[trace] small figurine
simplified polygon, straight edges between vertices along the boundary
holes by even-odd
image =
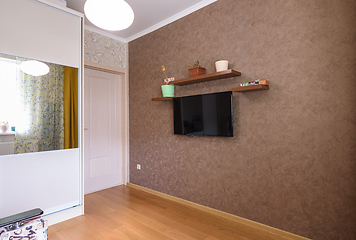
[[[242,87],[248,86],[259,85],[269,85],[269,83],[267,79],[265,80],[256,79],[256,80],[248,82],[246,82],[239,85]]]
[[[170,81],[171,82],[175,80],[175,78],[173,77],[169,78],[164,79],[164,83],[168,85]]]

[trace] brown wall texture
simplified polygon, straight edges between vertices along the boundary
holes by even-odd
[[[331,0],[220,0],[173,23],[129,43],[130,93],[130,182],[233,214],[313,239],[356,239],[356,176],[355,172],[356,140],[356,27],[356,0],[337,1]],[[242,72],[243,76],[212,82],[176,87],[176,95],[180,96],[231,90],[241,83],[258,78],[270,80],[270,90],[244,93],[234,93],[233,101],[234,121],[234,137],[188,137],[173,134],[173,105],[171,101],[152,102],[150,98],[161,97],[160,87],[164,77],[160,66],[165,65],[169,77],[179,79],[188,77],[190,65],[198,59],[207,69],[206,73],[215,72],[214,62],[218,59],[226,59],[230,61],[229,67]],[[135,168],[139,162],[142,166],[142,171]]]

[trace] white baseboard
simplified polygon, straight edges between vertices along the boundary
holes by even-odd
[[[42,217],[48,221],[48,226],[49,226],[65,221],[78,216],[84,215],[84,206],[82,205],[81,205],[61,211]]]

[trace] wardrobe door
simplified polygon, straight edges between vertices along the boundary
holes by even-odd
[[[8,155],[0,156],[0,218],[1,218],[34,208],[40,208],[44,211],[44,215],[51,216],[69,209],[78,209],[74,215],[68,214],[64,218],[70,218],[83,213],[82,202],[83,190],[82,183],[82,113],[82,93],[82,24],[83,15],[45,0],[0,0],[0,53],[19,57],[23,57],[78,68],[78,112],[79,116],[78,123],[79,131],[78,148]]]
[[[69,9],[61,8],[57,8],[41,1],[31,0],[0,0],[0,30],[1,34],[0,41],[0,52],[16,56],[26,57],[73,67],[79,68],[81,64],[81,17],[73,13]]]

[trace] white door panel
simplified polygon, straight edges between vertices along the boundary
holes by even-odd
[[[85,102],[84,111],[85,119],[85,129],[84,133],[85,143],[85,183],[84,192],[89,193],[118,185],[123,183],[121,154],[122,148],[120,139],[121,135],[121,106],[120,102],[121,96],[121,79],[120,75],[103,72],[89,69],[85,69],[85,83],[84,92]]]
[[[104,157],[102,158],[98,158],[90,159],[90,178],[106,175],[111,173],[111,165],[112,159],[109,157]]]

